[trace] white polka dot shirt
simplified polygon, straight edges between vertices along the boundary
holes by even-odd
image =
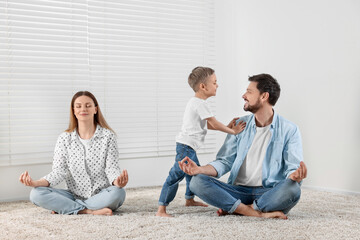
[[[70,133],[66,132],[62,133],[58,138],[54,153],[54,157],[52,171],[44,177],[50,184],[51,187],[56,185],[65,180],[69,191],[73,193],[76,199],[86,199],[96,194],[105,188],[109,187],[116,178],[120,175],[119,156],[115,134],[111,131],[97,125],[94,135],[91,139],[87,151],[84,146],[80,141],[79,137],[76,130]]]

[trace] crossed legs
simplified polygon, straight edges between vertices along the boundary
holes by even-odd
[[[299,184],[289,179],[284,180],[272,188],[236,186],[224,183],[212,177],[200,174],[193,177],[190,184],[191,191],[204,201],[209,204],[219,208],[218,214],[231,213],[249,216],[268,217],[281,218],[286,219],[285,214],[289,212],[292,207],[294,207],[300,198],[300,192],[301,192]]]
[[[49,187],[38,187],[31,190],[30,197],[30,201],[36,205],[60,214],[83,214],[106,215],[112,215],[112,211],[114,211],[122,205],[125,199],[126,194],[124,189],[115,186],[111,186],[105,189],[104,189],[97,194],[85,200],[80,200],[75,198],[69,191],[61,189],[57,189]]]

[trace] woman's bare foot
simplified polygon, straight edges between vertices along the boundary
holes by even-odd
[[[158,210],[156,214],[156,216],[163,217],[174,217],[171,215],[166,213],[166,206],[159,206]]]
[[[95,210],[85,209],[78,212],[78,214],[85,214],[100,215],[104,215],[109,216],[113,215],[113,213],[111,209],[107,208],[101,208],[103,209]]]
[[[185,207],[186,206],[198,206],[207,207],[209,206],[201,202],[196,201],[193,199],[186,199]]]

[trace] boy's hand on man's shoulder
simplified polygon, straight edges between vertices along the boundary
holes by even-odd
[[[244,130],[246,126],[246,122],[242,121],[240,121],[237,125],[236,123],[230,128],[234,130],[236,136],[237,133],[238,134]]]
[[[236,123],[236,121],[240,118],[238,117],[234,118],[233,118],[227,126],[229,128],[233,128],[233,127]]]

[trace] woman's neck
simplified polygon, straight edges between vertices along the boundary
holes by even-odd
[[[77,130],[80,137],[80,138],[85,139],[91,139],[94,134],[96,129],[96,125],[92,122],[86,122],[78,121],[78,128]]]

